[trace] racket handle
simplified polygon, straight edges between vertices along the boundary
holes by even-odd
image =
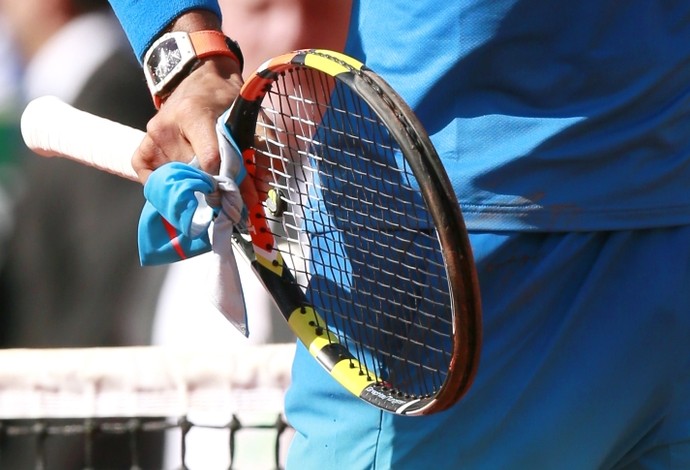
[[[44,96],[31,101],[24,110],[21,120],[21,132],[26,145],[37,154],[46,157],[56,156],[71,159],[83,164],[138,182],[138,177],[131,164],[131,158],[141,142],[145,134],[141,131],[77,109],[52,96]]]

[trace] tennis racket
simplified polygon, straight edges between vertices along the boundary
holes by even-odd
[[[481,331],[479,288],[468,236],[456,196],[431,141],[413,112],[384,80],[361,63],[342,54],[323,50],[301,50],[270,59],[248,78],[227,116],[227,124],[241,151],[247,170],[258,186],[263,202],[250,209],[247,224],[236,228],[235,246],[245,255],[297,337],[324,368],[351,393],[384,410],[403,415],[427,415],[449,408],[468,391],[478,366]],[[61,155],[136,180],[129,159],[143,137],[143,133],[82,112],[50,99],[28,105],[21,127],[28,146],[41,155]]]

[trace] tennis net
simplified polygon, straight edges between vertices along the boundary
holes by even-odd
[[[290,367],[294,351],[293,344],[248,345],[231,349],[192,349],[153,347],[88,348],[80,349],[0,349],[0,468],[48,470],[59,469],[203,469],[281,469],[292,432],[283,415],[283,395],[290,382]]]

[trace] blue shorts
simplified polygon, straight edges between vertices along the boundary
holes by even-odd
[[[302,347],[298,347],[293,370],[293,384],[286,397],[287,418],[297,431],[289,454],[288,469],[414,469],[418,468],[453,469],[690,469],[690,227],[676,228],[623,232],[544,234],[525,233],[475,234],[471,236],[481,284],[484,313],[484,340],[480,368],[474,386],[462,401],[447,412],[429,417],[403,417],[381,412],[353,397],[330,378]]]

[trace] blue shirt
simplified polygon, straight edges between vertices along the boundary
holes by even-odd
[[[690,130],[686,124],[690,102],[690,22],[684,20],[690,12],[687,2],[630,0],[624,8],[615,0],[587,0],[566,3],[543,0],[459,0],[452,2],[393,0],[362,0],[354,4],[346,51],[383,76],[410,104],[428,130],[454,184],[469,228],[477,230],[521,230],[554,231],[611,230],[690,224]],[[179,0],[163,3],[111,0],[139,57],[169,19],[190,8],[199,7],[217,11],[217,3],[206,0]]]

